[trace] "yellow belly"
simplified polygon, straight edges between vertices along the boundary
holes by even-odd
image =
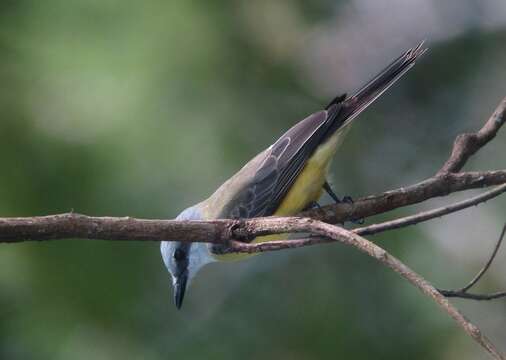
[[[272,216],[291,216],[300,212],[313,202],[317,201],[320,197],[322,193],[324,184],[330,163],[340,142],[340,138],[341,132],[338,132],[318,148],[308,161],[276,211]],[[238,260],[253,256],[249,254],[229,254],[225,255],[213,255],[220,261]],[[270,235],[255,238],[251,243],[259,243],[269,241],[287,239],[287,234],[280,235]]]

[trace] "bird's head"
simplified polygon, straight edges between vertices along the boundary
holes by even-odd
[[[171,276],[173,285],[175,305],[179,309],[182,305],[186,289],[193,278],[202,267],[215,259],[210,255],[207,243],[194,243],[184,242],[166,241],[161,243],[160,249],[164,263]],[[194,206],[185,210],[177,216],[176,220],[204,220],[198,208]]]

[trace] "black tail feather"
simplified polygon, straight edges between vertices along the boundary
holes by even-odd
[[[345,95],[338,96],[330,102],[326,109],[330,112],[335,112],[333,123],[328,133],[332,133],[336,130],[348,124],[359,114],[364,110],[409,70],[413,67],[416,61],[428,48],[423,47],[424,42],[422,42],[415,47],[408,50],[396,59],[375,77],[364,86],[355,94],[347,99]]]
[[[409,70],[413,67],[417,59],[424,54],[427,48],[423,47],[424,42],[422,42],[415,47],[408,50],[388,66],[364,86],[353,96],[344,100],[342,104],[343,108],[340,114],[345,116],[345,123],[349,122],[366,108],[380,96]]]

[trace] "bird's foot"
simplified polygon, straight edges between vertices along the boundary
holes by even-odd
[[[321,209],[321,205],[316,201],[313,201],[309,203],[302,211],[305,211],[317,208],[317,209]]]
[[[351,196],[345,196],[341,199],[335,194],[330,185],[326,180],[323,186],[323,188],[333,200],[337,203],[344,203],[352,205],[354,202]],[[352,223],[361,225],[364,224],[365,220],[364,218],[359,218],[361,219],[349,219]]]
[[[354,201],[351,196],[344,196],[341,202],[344,203],[352,205],[354,202]],[[349,220],[354,224],[360,225],[364,224],[365,220],[365,218],[353,219],[353,218]]]

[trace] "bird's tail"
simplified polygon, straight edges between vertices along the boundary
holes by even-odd
[[[339,96],[331,102],[327,107],[329,111],[334,104],[340,103],[341,107],[338,118],[342,119],[340,124],[336,124],[340,128],[344,127],[348,124],[359,114],[380,96],[409,70],[413,67],[416,61],[428,48],[423,47],[423,41],[415,47],[408,50],[395,60],[375,77],[364,86],[354,95],[350,97]]]

